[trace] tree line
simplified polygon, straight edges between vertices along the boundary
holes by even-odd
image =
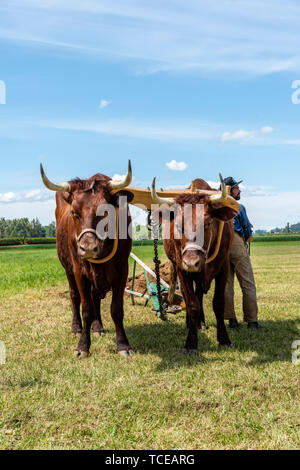
[[[299,233],[300,231],[300,222],[299,222],[295,224],[291,224],[288,222],[285,227],[279,228],[281,227],[277,227],[273,229],[272,229],[268,232],[265,230],[257,230],[256,229],[255,234],[259,235],[263,235],[268,233],[272,234],[281,233],[285,234],[294,233]]]
[[[37,218],[30,221],[28,218],[13,219],[11,220],[3,218],[0,218],[0,238],[16,238],[20,237],[25,238],[35,238],[52,237],[56,237],[56,223],[52,221],[49,225],[45,226],[42,225]]]

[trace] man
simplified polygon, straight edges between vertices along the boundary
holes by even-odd
[[[236,318],[234,306],[234,274],[236,274],[238,280],[242,291],[243,301],[243,309],[244,321],[248,323],[248,328],[260,328],[263,326],[258,323],[258,311],[256,293],[256,289],[251,262],[247,246],[247,242],[253,241],[252,226],[247,216],[245,207],[241,204],[241,208],[234,220],[234,236],[230,256],[230,270],[225,291],[225,305],[224,318],[229,320],[229,328],[236,328],[240,326]],[[241,192],[239,185],[242,181],[236,182],[233,177],[228,177],[224,179],[226,186],[231,186],[231,195],[234,199],[239,200]]]

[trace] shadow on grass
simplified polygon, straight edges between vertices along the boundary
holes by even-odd
[[[238,361],[236,354],[231,355],[237,351],[244,354],[239,359],[247,365],[256,365],[275,362],[291,362],[292,351],[291,346],[293,341],[300,338],[299,326],[300,319],[294,320],[264,321],[264,329],[248,329],[245,323],[237,330],[228,329],[228,333],[235,348],[219,348],[216,339],[216,324],[210,325],[208,331],[198,332],[198,355],[186,355],[182,353],[187,331],[183,325],[172,321],[163,323],[128,326],[126,332],[134,349],[141,354],[156,354],[162,359],[158,369],[170,369],[175,367],[192,366],[198,363],[214,362],[219,360],[223,361]],[[220,358],[207,358],[202,355],[207,352],[212,352],[220,354]],[[251,360],[246,354],[251,352]]]

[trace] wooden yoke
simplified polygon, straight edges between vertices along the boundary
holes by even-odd
[[[149,211],[153,202],[150,189],[138,188],[129,186],[123,189],[131,192],[134,196],[133,200],[130,203],[137,206],[141,205],[145,206]],[[216,190],[208,190],[194,189],[192,183],[191,189],[163,190],[165,191],[157,190],[156,192],[159,197],[171,198],[175,198],[182,194],[194,194],[196,193],[210,195],[214,195],[221,192]],[[232,208],[238,212],[241,208],[238,202],[233,198],[229,194],[230,190],[230,186],[226,186],[227,190],[228,196],[225,201],[218,202],[218,204]],[[110,192],[113,194],[119,191],[118,189],[115,189]]]

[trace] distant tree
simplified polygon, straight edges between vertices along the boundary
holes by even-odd
[[[45,237],[46,232],[44,227],[42,227],[42,226],[38,219],[36,218],[37,219],[33,219],[30,223],[30,236],[34,238],[35,237]]]
[[[48,226],[45,226],[46,237],[56,237],[56,224],[55,222],[51,222]]]
[[[292,232],[300,232],[300,222],[297,222],[299,223],[293,224],[291,225],[290,228]]]
[[[31,221],[27,218],[14,219],[10,220],[11,219],[0,218],[0,238],[30,238],[28,237],[38,238],[47,236],[52,237],[56,237],[56,226],[55,222],[50,223],[47,227],[42,226],[38,219],[36,218]]]

